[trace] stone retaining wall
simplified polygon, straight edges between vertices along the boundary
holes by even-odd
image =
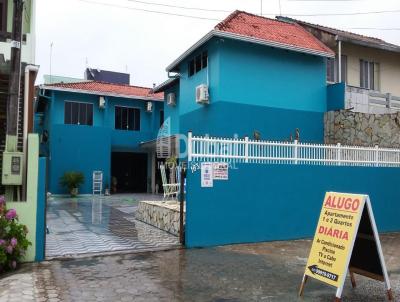
[[[137,208],[135,215],[136,219],[144,222],[166,231],[174,235],[178,236],[179,234],[180,217],[179,204],[178,202],[170,202],[163,203],[160,201],[140,201]]]
[[[400,113],[388,114],[373,114],[354,112],[343,110],[338,111],[332,111],[325,113],[324,120],[324,139],[326,144],[335,144],[340,143],[343,145],[348,145],[371,146],[379,145],[381,147],[400,148]]]

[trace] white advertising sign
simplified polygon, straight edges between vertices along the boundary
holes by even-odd
[[[213,164],[211,163],[201,163],[201,187],[213,187]]]
[[[228,163],[213,163],[213,179],[216,180],[228,180]]]

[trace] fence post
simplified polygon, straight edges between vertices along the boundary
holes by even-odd
[[[294,140],[294,163],[297,164],[298,164],[298,140]]]
[[[190,130],[188,133],[188,144],[187,148],[188,156],[188,162],[192,161],[192,133]]]
[[[337,143],[337,155],[338,165],[341,165],[341,159],[342,161],[341,154],[342,150],[341,145],[341,143]]]
[[[245,162],[248,163],[249,157],[249,138],[247,135],[245,138]]]
[[[389,110],[391,107],[391,93],[386,93],[386,106]]]
[[[375,166],[378,166],[379,160],[379,155],[378,157],[379,150],[379,146],[377,145],[375,145]]]

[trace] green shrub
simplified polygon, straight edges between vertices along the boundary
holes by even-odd
[[[15,209],[7,209],[4,196],[0,196],[0,273],[9,270],[15,270],[24,256],[27,249],[31,244],[26,237],[28,231],[25,225],[20,224],[18,221],[18,217]]]
[[[84,175],[80,172],[70,171],[64,173],[62,177],[61,175],[60,182],[61,186],[66,187],[70,192],[74,189],[77,188],[84,183]]]

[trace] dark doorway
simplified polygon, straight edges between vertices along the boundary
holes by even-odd
[[[145,153],[112,152],[111,165],[112,178],[113,178],[111,186],[112,192],[114,187],[116,188],[116,193],[140,193],[147,192],[147,154]],[[114,184],[114,177],[116,180],[116,186]]]

